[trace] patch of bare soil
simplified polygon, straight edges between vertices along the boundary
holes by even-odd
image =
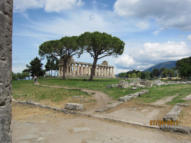
[[[106,113],[104,113],[104,116],[115,119],[125,120],[125,121],[141,123],[147,125],[151,124],[150,123],[150,120],[161,120],[165,114],[169,111],[171,107],[167,106],[168,107],[160,107],[144,104],[142,104],[136,101],[137,100],[133,100],[126,103],[124,103],[116,108],[113,109]]]
[[[189,95],[184,98],[183,99],[187,101],[191,101],[191,95]]]
[[[12,119],[15,120],[26,120],[30,119],[34,121],[35,120],[42,120],[46,119],[47,120],[52,119],[56,118],[55,119],[60,117],[69,118],[74,117],[70,114],[64,114],[57,112],[52,111],[47,109],[43,109],[41,108],[35,107],[28,105],[26,106],[14,103],[12,105]],[[52,118],[49,118],[50,117]]]
[[[156,102],[150,104],[158,106],[167,105],[165,104],[171,101],[176,97],[179,95],[174,95],[176,96],[172,96],[166,97],[156,101]]]
[[[190,143],[191,140],[191,136],[188,136],[180,134],[175,134],[164,132],[158,130],[135,127],[127,125],[97,120],[89,118],[81,117],[77,117],[54,112],[47,110],[21,105],[13,105],[13,119],[12,123],[13,139],[13,143],[159,143],[163,142],[174,143]]]

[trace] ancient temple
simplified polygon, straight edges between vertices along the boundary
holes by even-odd
[[[68,66],[66,74],[67,77],[89,77],[91,73],[92,64],[83,62],[76,62],[72,59],[71,63]],[[107,61],[103,61],[102,64],[98,64],[96,68],[95,75],[95,77],[100,78],[112,78],[116,77],[114,75],[114,68],[113,66],[109,66]],[[59,67],[59,76],[61,77],[63,74],[63,64],[64,63],[60,62]]]

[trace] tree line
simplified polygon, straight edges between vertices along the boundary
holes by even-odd
[[[147,71],[140,71],[134,70],[118,74],[119,77],[126,78],[133,78],[150,79],[156,78],[177,77],[181,77],[183,79],[191,79],[191,57],[187,58],[186,58],[178,60],[176,64],[176,67],[172,69],[163,68],[159,69],[153,69],[151,72]]]
[[[153,69],[151,72],[147,71],[142,71],[134,70],[123,73],[121,73],[118,75],[119,77],[128,78],[135,78],[148,79],[161,78],[159,77],[163,78],[170,77],[175,77],[177,76],[177,72],[176,69],[171,69],[164,68],[160,69]]]

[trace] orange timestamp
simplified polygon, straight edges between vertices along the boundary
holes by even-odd
[[[179,125],[179,121],[170,121],[156,120],[150,120],[150,125],[153,126],[178,126]]]

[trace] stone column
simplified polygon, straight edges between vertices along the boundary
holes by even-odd
[[[100,67],[100,77],[103,77],[103,69],[104,68]]]
[[[112,66],[112,77],[115,77],[114,72],[114,68]]]
[[[103,77],[105,77],[105,67],[103,67]]]
[[[105,67],[105,77],[107,77],[107,67]]]
[[[98,65],[98,77],[100,77],[100,67]]]
[[[85,65],[85,75],[88,76],[88,65]]]
[[[106,72],[107,70],[106,75],[108,78],[109,76],[109,69],[110,68],[106,67]]]
[[[0,143],[10,143],[12,142],[11,137],[10,127],[11,121],[11,79],[12,59],[12,8],[13,4],[12,0],[0,0]]]
[[[76,71],[77,75],[78,77],[79,75],[80,70],[79,72],[80,69],[79,68],[79,64],[77,64],[77,73]]]
[[[80,75],[82,75],[83,69],[82,64],[80,64]]]
[[[72,74],[74,77],[76,72],[74,71],[76,71],[75,68],[75,64],[72,64]]]
[[[108,67],[106,67],[106,77],[108,77]]]
[[[112,77],[111,71],[111,67],[109,67],[109,77]]]
[[[91,74],[91,66],[90,64],[88,70],[89,68],[89,77]]]

